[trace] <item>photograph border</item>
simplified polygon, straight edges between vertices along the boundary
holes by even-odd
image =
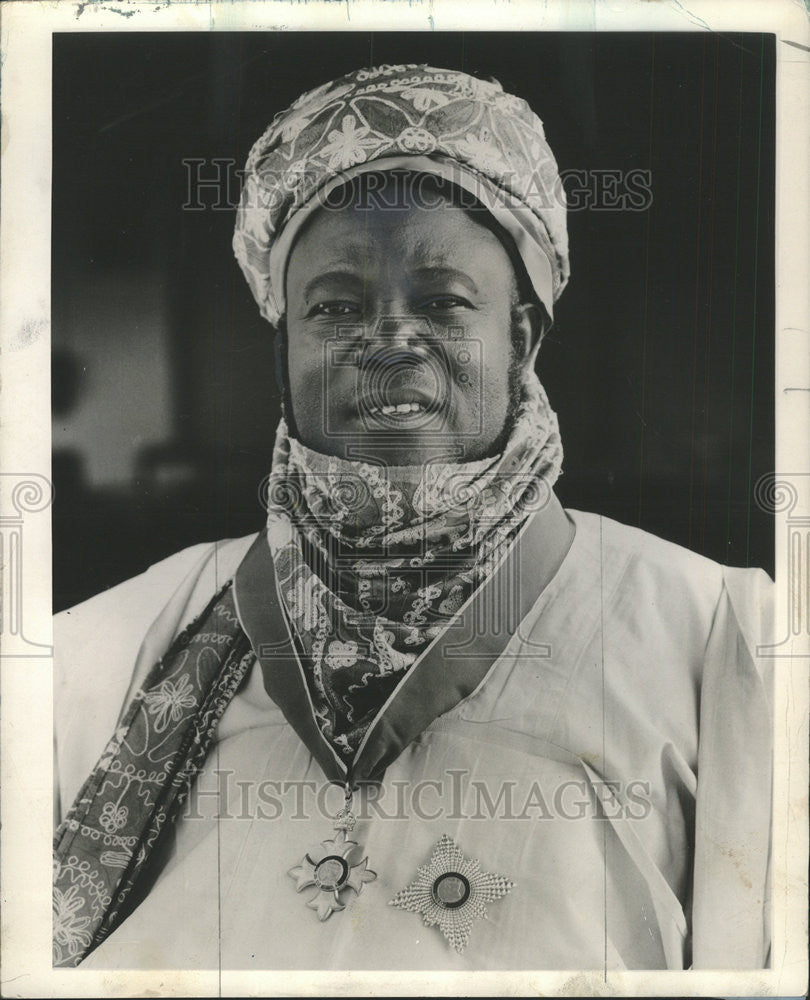
[[[0,192],[0,339],[3,390],[0,400],[0,522],[6,547],[2,560],[3,631],[0,649],[2,825],[2,991],[5,996],[77,996],[360,995],[476,995],[801,996],[807,991],[807,763],[810,582],[806,562],[797,570],[790,551],[797,532],[810,552],[810,304],[806,293],[810,259],[810,172],[806,158],[810,134],[810,29],[803,5],[784,0],[764,0],[738,5],[709,2],[616,3],[448,0],[418,3],[401,0],[188,3],[127,0],[32,4],[19,0],[0,7],[2,170]],[[54,970],[51,966],[52,731],[50,305],[51,173],[51,44],[54,31],[111,31],[518,30],[531,31],[760,31],[777,35],[776,194],[776,469],[756,498],[775,510],[777,630],[774,714],[776,722],[772,899],[773,913],[772,968],[752,971],[595,971],[431,973],[419,972],[272,972],[144,970],[126,971]]]

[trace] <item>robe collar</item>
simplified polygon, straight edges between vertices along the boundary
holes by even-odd
[[[496,570],[478,587],[441,634],[419,656],[373,719],[352,761],[345,762],[319,728],[294,636],[282,605],[266,531],[259,534],[237,570],[233,585],[237,612],[259,662],[267,694],[276,703],[331,782],[347,784],[380,779],[386,769],[435,719],[452,709],[480,686],[547,584],[557,572],[573,542],[574,526],[551,490],[546,504],[528,519]]]

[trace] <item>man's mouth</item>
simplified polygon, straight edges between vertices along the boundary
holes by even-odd
[[[443,405],[434,394],[419,386],[410,386],[386,387],[386,390],[362,394],[359,401],[359,409],[369,417],[383,420],[387,422],[404,423],[417,420],[422,417],[437,413]]]
[[[381,416],[399,418],[407,418],[426,413],[436,407],[429,407],[422,403],[417,401],[412,401],[395,404],[383,405],[365,405],[364,407],[367,413],[371,416]]]

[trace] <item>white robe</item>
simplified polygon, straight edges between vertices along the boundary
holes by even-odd
[[[388,768],[379,789],[365,789],[353,838],[378,876],[357,896],[345,889],[346,910],[321,923],[305,903],[316,889],[297,893],[288,872],[313,844],[334,835],[330,819],[341,799],[265,690],[256,664],[222,718],[213,747],[175,830],[167,862],[142,905],[83,962],[80,968],[377,969],[469,970],[482,969],[762,968],[768,956],[768,875],[771,769],[771,661],[756,655],[757,646],[769,640],[773,584],[763,571],[726,568],[671,543],[596,515],[568,511],[577,533],[565,559],[477,690],[430,725]],[[132,690],[181,629],[200,613],[217,588],[232,576],[255,536],[185,549],[133,579],[57,616],[55,633],[57,781],[63,814],[98,759]],[[444,832],[485,870],[509,877],[516,885],[474,925],[465,952],[453,952],[437,927],[425,927],[419,915],[386,905],[414,876]]]

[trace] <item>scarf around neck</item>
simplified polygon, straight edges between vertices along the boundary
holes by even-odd
[[[512,430],[502,454],[472,462],[434,462],[419,466],[386,466],[319,454],[290,436],[284,419],[279,423],[267,493],[267,537],[276,570],[280,596],[306,678],[318,726],[344,759],[353,758],[371,721],[408,670],[499,563],[527,518],[545,504],[561,469],[563,455],[557,420],[539,380],[533,373],[526,379]]]

